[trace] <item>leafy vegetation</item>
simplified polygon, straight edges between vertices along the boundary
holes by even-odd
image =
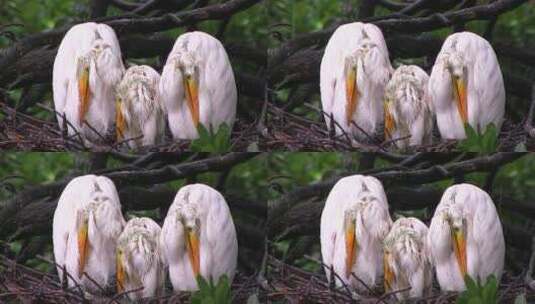
[[[489,154],[497,151],[498,143],[498,131],[495,125],[491,123],[485,130],[482,134],[478,134],[474,128],[468,124],[465,125],[465,132],[467,137],[463,140],[458,143],[458,149],[462,151],[469,152],[474,152],[482,154]]]
[[[220,279],[215,286],[212,280],[206,281],[200,274],[197,278],[197,282],[200,289],[192,295],[191,300],[191,304],[228,304],[232,303],[231,291],[228,277],[224,274]]]
[[[202,152],[219,153],[228,152],[231,148],[231,144],[230,139],[231,131],[229,127],[226,123],[221,124],[215,133],[214,133],[212,129],[208,130],[206,127],[199,123],[198,130],[199,138],[192,141],[190,146],[190,150],[196,152]]]
[[[498,303],[498,283],[494,275],[489,276],[486,281],[483,285],[479,282],[474,281],[470,276],[466,275],[465,278],[465,282],[467,289],[458,297],[457,302],[459,304],[489,304]]]

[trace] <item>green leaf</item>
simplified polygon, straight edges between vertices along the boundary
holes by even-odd
[[[231,149],[230,139],[231,131],[229,126],[225,122],[219,126],[219,127],[215,134],[211,130],[209,131],[206,127],[199,123],[198,131],[199,137],[191,142],[190,146],[190,150],[194,152],[199,152],[222,153],[227,152]]]
[[[217,304],[224,304],[231,303],[231,295],[230,284],[228,279],[226,275],[225,275],[220,278],[220,279],[215,290],[215,299],[217,300]]]
[[[487,154],[492,153],[496,151],[498,146],[498,131],[495,125],[491,122],[486,128],[483,134],[478,134],[475,129],[468,124],[465,125],[465,130],[466,138],[458,143],[457,148],[462,151],[469,152],[476,152],[482,154]]]

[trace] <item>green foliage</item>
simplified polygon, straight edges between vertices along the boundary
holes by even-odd
[[[496,152],[498,145],[498,131],[495,125],[491,123],[487,127],[483,134],[479,134],[468,124],[465,125],[466,139],[459,142],[457,148],[462,151],[467,152],[476,152],[482,154],[488,154]]]
[[[200,289],[192,295],[191,300],[191,304],[230,304],[232,300],[229,278],[224,274],[218,281],[217,285],[214,285],[211,279],[208,283],[200,274],[197,278],[197,282]]]
[[[222,123],[219,127],[215,134],[212,130],[209,131],[206,127],[201,124],[199,124],[198,128],[199,138],[192,141],[190,147],[191,151],[198,152],[223,153],[227,152],[231,149],[231,145],[230,140],[231,131],[229,127],[226,123]]]
[[[483,285],[479,282],[475,282],[470,276],[466,275],[465,278],[465,282],[467,289],[459,296],[457,300],[457,304],[487,304],[498,303],[498,283],[494,275],[489,276],[485,284]]]

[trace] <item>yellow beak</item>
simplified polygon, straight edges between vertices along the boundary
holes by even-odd
[[[126,279],[126,274],[124,270],[123,261],[123,254],[119,251],[117,251],[116,258],[116,272],[117,288],[117,292],[119,293],[123,292],[125,288],[124,287]]]
[[[385,252],[384,255],[383,259],[384,267],[384,280],[385,292],[392,290],[392,286],[394,279],[394,274],[392,271],[388,261],[389,255],[389,254]]]
[[[190,261],[195,277],[197,277],[200,273],[200,252],[199,241],[198,237],[194,231],[189,229],[188,229],[186,233],[186,245]]]
[[[346,270],[346,277],[349,278],[351,274],[353,266],[356,260],[357,242],[355,232],[355,225],[354,221],[347,220],[345,227],[345,236],[346,258],[346,264],[345,262]]]
[[[89,76],[89,66],[85,65],[81,67],[78,73],[78,82],[79,104],[79,114],[78,118],[80,126],[84,121],[84,120],[89,108],[90,97]]]
[[[465,81],[460,78],[453,78],[454,93],[457,101],[458,110],[460,114],[463,124],[466,124],[468,120],[467,105],[467,95]]]
[[[458,229],[454,229],[452,233],[453,245],[454,252],[461,272],[462,277],[464,278],[467,273],[467,268],[466,245],[466,241],[462,230]]]
[[[77,233],[77,239],[79,256],[78,273],[79,278],[81,278],[84,272],[84,270],[86,262],[89,242],[88,239],[88,224],[86,219],[79,229]]]
[[[395,129],[395,123],[389,109],[388,102],[389,101],[385,101],[384,104],[384,109],[385,129],[385,133],[386,139],[391,139],[393,133]]]
[[[198,90],[198,86],[197,82],[191,77],[185,77],[184,84],[189,109],[192,116],[192,119],[195,127],[197,128],[199,123],[199,109]]]
[[[351,68],[347,70],[345,77],[346,79],[346,121],[347,125],[351,125],[352,118],[356,110],[358,101],[358,89],[356,81],[357,75],[356,69]]]
[[[118,98],[116,101],[116,131],[117,141],[120,141],[124,139],[124,133],[127,127],[126,122],[123,115],[122,108],[122,101]]]

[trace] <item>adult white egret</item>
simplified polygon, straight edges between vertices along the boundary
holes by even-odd
[[[143,146],[153,145],[163,140],[165,129],[165,123],[164,108],[159,96],[159,91],[158,87],[160,79],[160,75],[152,68],[143,64],[142,66],[134,66],[129,68],[117,88],[116,107],[116,129],[118,141],[126,140],[129,147],[134,149]]]
[[[436,114],[438,126],[442,137],[448,139],[461,139],[466,137],[464,125],[468,124],[478,132],[481,133],[485,131],[488,125],[492,123],[500,130],[503,120],[505,108],[505,91],[503,79],[499,64],[492,46],[483,38],[471,32],[462,32],[450,35],[445,41],[438,55],[429,80],[429,92]]]
[[[428,227],[418,219],[412,218],[400,218],[394,223],[384,242],[384,280],[386,292],[395,291],[406,290],[402,292],[397,292],[396,297],[401,301],[411,298],[418,298],[429,294],[432,288],[433,274],[433,268],[428,256],[427,239]]]
[[[387,200],[383,187],[380,181],[373,177],[360,175],[341,178],[334,186],[328,196],[321,217],[320,237],[321,241],[321,251],[326,274],[329,281],[334,278],[337,285],[341,286],[343,281],[346,285],[351,286],[359,292],[367,291],[365,287],[354,276],[360,278],[367,286],[371,288],[380,283],[383,272],[383,241],[391,227],[392,221],[389,214]],[[331,266],[334,271],[337,275],[331,274]]]
[[[502,274],[504,265],[505,245],[502,227],[494,203],[487,193],[474,185],[466,184],[459,184],[450,187],[445,191],[432,219],[428,235],[428,245],[430,249],[432,260],[436,268],[438,282],[443,290],[461,291],[465,289],[464,276],[468,275],[474,279],[484,282],[490,275],[494,274],[499,282]]]
[[[322,106],[328,128],[331,128],[331,114],[336,122],[335,129],[337,134],[346,133],[360,141],[367,140],[367,135],[372,136],[376,135],[383,120],[383,104],[384,90],[392,72],[388,51],[382,32],[376,25],[356,22],[339,26],[328,41],[321,63],[320,72],[320,86]],[[366,134],[362,133],[354,124],[358,125]]]
[[[160,239],[164,258],[169,266],[170,279],[175,291],[198,289],[196,278],[200,275],[207,281],[212,280],[216,283],[222,275],[226,275],[231,282],[236,271],[238,248],[235,228],[229,208],[224,198],[218,191],[204,184],[193,184],[181,188],[178,192],[164,222]]]
[[[161,229],[158,224],[149,218],[132,218],[126,225],[118,240],[116,258],[116,268],[117,292],[127,292],[127,296],[132,300],[162,295],[164,290],[165,274],[165,266],[162,259],[159,240]],[[140,290],[133,292],[128,292],[138,289]]]
[[[410,146],[414,146],[431,143],[432,138],[433,118],[427,91],[429,77],[424,70],[414,65],[400,65],[396,70],[387,85],[385,93],[385,102],[384,106],[385,118],[385,135],[386,139],[393,139],[395,146],[401,149],[405,149]]]
[[[235,119],[237,100],[237,91],[233,71],[225,49],[219,40],[206,33],[197,31],[183,34],[177,39],[164,67],[159,88],[162,99],[167,109],[169,127],[175,139],[193,139],[198,137],[197,128],[200,123],[209,130],[217,131],[220,125],[226,123],[231,129]]]
[[[69,286],[75,286],[75,281],[91,293],[99,292],[99,288],[91,280],[98,282],[102,287],[108,285],[115,272],[115,252],[117,240],[125,224],[122,213],[118,195],[114,184],[109,178],[102,176],[87,175],[73,178],[62,192],[55,211],[53,221],[53,236],[54,254],[58,273],[61,280],[67,277]],[[64,266],[68,274],[63,273]],[[84,271],[91,279],[84,275]]]
[[[54,103],[60,129],[64,126],[64,116],[67,120],[68,134],[72,135],[78,133],[90,143],[99,141],[107,132],[111,131],[115,117],[115,87],[119,82],[124,72],[119,43],[114,30],[107,25],[90,22],[73,26],[65,35],[60,45],[55,59],[53,71],[53,89]]]

